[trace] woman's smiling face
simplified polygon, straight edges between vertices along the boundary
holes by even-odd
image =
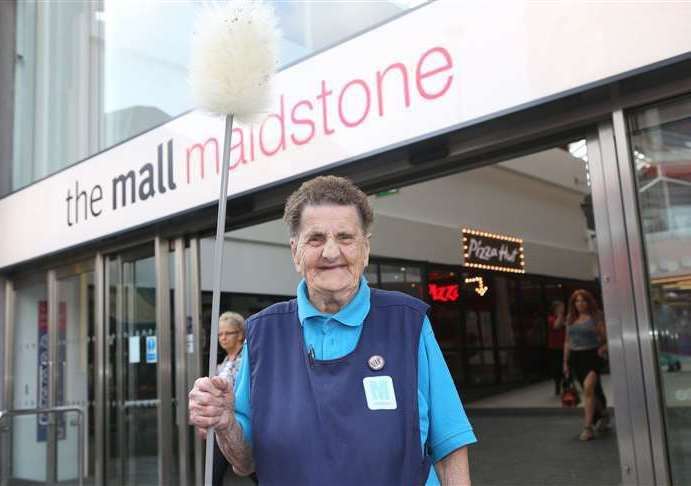
[[[324,294],[334,294],[357,289],[361,275],[368,263],[370,247],[368,238],[363,229],[356,206],[320,205],[318,206],[307,206],[302,210],[299,234],[291,240],[291,250],[296,270],[304,277],[309,290]]]

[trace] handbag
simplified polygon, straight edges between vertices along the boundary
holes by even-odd
[[[572,378],[571,377],[567,377],[563,379],[562,387],[561,402],[562,407],[570,408],[575,407],[580,403],[580,396],[578,391]]]

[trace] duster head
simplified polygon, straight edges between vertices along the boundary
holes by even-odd
[[[193,97],[198,106],[207,111],[224,115],[233,114],[236,118],[248,120],[252,115],[267,109],[270,101],[270,81],[277,65],[278,37],[277,20],[272,8],[262,1],[232,0],[222,6],[212,6],[205,9],[199,17],[192,43],[192,53],[189,76]]]

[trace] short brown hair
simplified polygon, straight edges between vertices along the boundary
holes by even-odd
[[[367,233],[374,219],[373,212],[366,194],[346,178],[334,176],[320,176],[303,183],[300,188],[291,194],[286,201],[283,219],[289,227],[291,237],[297,235],[300,224],[302,212],[305,206],[310,205],[314,206],[330,204],[344,206],[355,206],[358,212],[363,231]]]

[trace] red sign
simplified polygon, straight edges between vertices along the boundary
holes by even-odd
[[[432,284],[428,284],[428,291],[432,301],[437,302],[458,302],[460,295],[460,291],[459,284],[452,284],[442,285]]]

